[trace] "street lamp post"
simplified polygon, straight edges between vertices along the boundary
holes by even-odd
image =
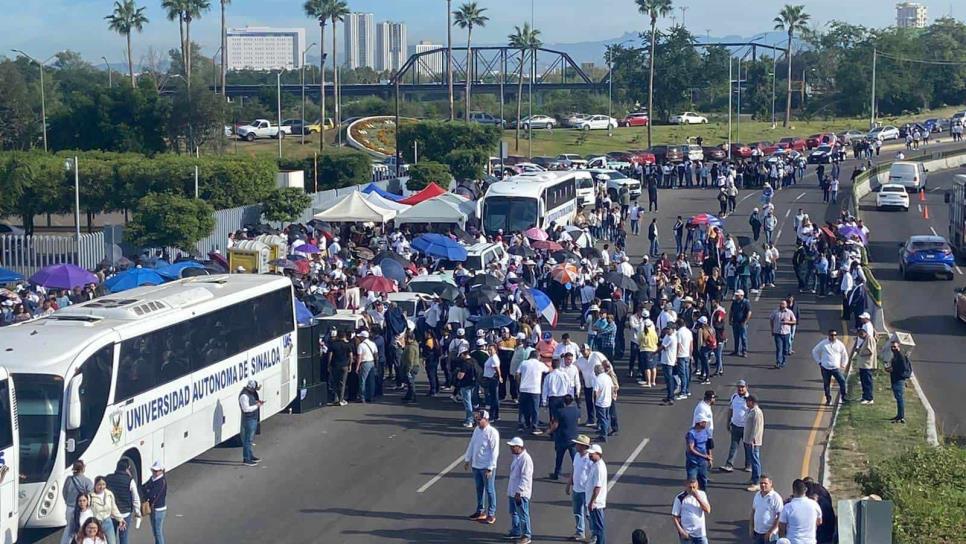
[[[109,80],[109,89],[112,88],[112,70],[106,58],[106,57],[103,56],[101,57],[104,62],[108,72]]]
[[[608,137],[612,136],[612,128],[610,124],[610,119],[613,117],[612,112],[613,90],[613,59],[609,57],[608,62]]]
[[[48,151],[47,127],[46,118],[45,94],[44,75],[44,65],[56,56],[57,54],[52,55],[42,62],[37,61],[37,60],[19,49],[12,49],[13,52],[20,54],[39,66],[40,70],[41,103],[42,113],[42,127],[44,151]]]
[[[75,205],[74,209],[75,231],[75,239],[78,258],[78,264],[80,264],[79,260],[80,250],[80,221],[79,198],[79,169],[78,158],[76,155],[71,159],[67,159],[65,162],[65,168],[68,172],[73,171],[74,177],[74,187]]]
[[[278,142],[278,157],[282,159],[282,140],[284,139],[282,128],[281,94],[280,79],[285,70],[280,70],[277,74],[277,133],[276,137]]]
[[[301,133],[300,142],[303,146],[305,142],[305,61],[307,52],[318,43],[313,42],[302,51],[301,58]],[[320,138],[321,136],[321,129],[320,130]]]
[[[776,128],[777,124],[776,123],[776,85],[777,63],[777,49],[773,48],[773,56],[772,79],[772,115],[771,113],[772,121],[772,129]]]
[[[870,107],[870,130],[875,128],[876,124],[875,117],[876,119],[876,71],[877,51],[874,47],[873,52],[871,86]]]

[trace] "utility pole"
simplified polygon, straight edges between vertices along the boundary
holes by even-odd
[[[728,105],[728,157],[730,161],[732,157],[732,106],[733,84],[733,56],[729,54],[729,82]]]
[[[872,70],[871,92],[870,101],[870,130],[875,128],[876,108],[876,73],[877,51],[874,47],[873,51]]]
[[[104,62],[108,72],[109,80],[109,89],[113,88],[112,87],[112,70],[106,58],[106,57],[103,56],[101,57]]]
[[[301,58],[301,131],[300,142],[303,146],[305,142],[305,102],[306,98],[305,93],[305,61],[307,52],[316,45],[315,41],[302,51]],[[324,128],[324,121],[323,125],[320,129],[320,136]]]
[[[610,56],[608,55],[608,122],[608,137],[612,136],[612,128],[609,120],[613,117],[612,112],[613,88],[613,64],[612,51]]]
[[[52,55],[42,62],[39,61],[19,49],[13,49],[12,51],[25,57],[39,66],[40,70],[41,107],[42,111],[42,127],[44,151],[48,151],[47,125],[46,114],[45,95],[44,72],[44,66],[59,53]]]
[[[771,113],[772,121],[772,129],[775,129],[777,125],[776,122],[776,88],[777,54],[777,49],[773,48],[773,56],[772,79],[772,115]]]
[[[681,25],[682,27],[686,27],[686,13],[690,8],[687,6],[682,6],[678,8],[681,12],[682,21]]]
[[[735,131],[735,137],[740,143],[740,127],[741,105],[741,86],[742,88],[741,71],[742,59],[739,57],[737,68],[737,117]]]
[[[282,159],[282,141],[284,137],[281,124],[282,119],[281,106],[281,96],[280,79],[284,70],[280,70],[277,74],[277,135],[276,135],[278,143],[278,157]]]

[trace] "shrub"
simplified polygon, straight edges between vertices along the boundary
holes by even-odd
[[[134,216],[128,225],[125,235],[128,242],[139,247],[176,247],[190,252],[197,242],[211,234],[215,227],[214,210],[211,205],[201,200],[168,194],[150,194],[139,200]]]
[[[481,179],[485,171],[485,166],[488,160],[489,155],[483,151],[470,149],[463,150],[454,150],[447,154],[444,160],[454,178],[458,180],[468,179],[473,180]]]
[[[318,191],[362,184],[372,180],[372,159],[364,153],[353,150],[328,151],[318,156]],[[278,159],[279,168],[285,170],[304,170],[306,185],[306,190],[314,186],[315,164],[314,156],[301,159]]]
[[[414,162],[413,149],[414,142],[418,142],[419,158],[432,161],[443,162],[448,154],[455,150],[476,150],[489,155],[497,151],[502,131],[498,127],[481,125],[473,123],[430,121],[422,121],[417,123],[405,124],[399,127],[399,147],[408,162]]]
[[[452,177],[448,166],[444,164],[431,161],[424,161],[410,166],[409,171],[410,179],[407,183],[408,190],[417,191],[423,189],[431,183],[436,183],[444,188],[448,188]]]
[[[266,221],[293,222],[297,220],[303,211],[311,205],[312,199],[300,188],[289,187],[289,188],[274,189],[264,201],[262,214]]]

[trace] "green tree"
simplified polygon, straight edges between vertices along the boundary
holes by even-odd
[[[126,39],[126,45],[130,79],[132,88],[136,87],[133,65],[133,56],[131,42],[131,35],[132,31],[142,32],[144,24],[150,22],[144,12],[146,8],[142,7],[137,7],[134,0],[117,0],[114,5],[114,9],[112,13],[104,18],[108,20],[109,29],[123,35]]]
[[[656,49],[655,44],[657,33],[656,27],[658,19],[669,15],[673,9],[671,0],[636,0],[639,12],[649,17],[650,25],[649,71],[648,82],[648,115],[654,120],[653,108],[655,53]],[[652,123],[648,122],[647,129],[648,148],[652,147]]]
[[[520,62],[518,79],[517,102],[517,108],[515,136],[515,151],[519,151],[520,132],[522,111],[522,99],[524,68],[527,62],[527,53],[528,51],[535,55],[536,49],[540,47],[542,43],[539,37],[541,31],[531,28],[529,23],[526,21],[522,27],[514,26],[514,33],[508,36],[509,46],[520,50]]]
[[[319,189],[324,190],[358,185],[370,181],[372,177],[372,162],[369,156],[359,151],[340,150],[319,155],[318,160],[318,167]],[[308,173],[311,169],[305,168]]]
[[[193,152],[196,147],[200,148],[212,143],[224,142],[224,133],[223,124],[225,104],[222,100],[218,99],[206,87],[180,87],[173,96],[171,114],[168,120],[168,136],[172,150]]]
[[[422,121],[402,125],[397,136],[399,147],[407,161],[413,162],[415,158],[413,154],[414,144],[418,144],[420,163],[424,159],[429,161],[444,162],[447,155],[453,151],[460,150],[480,151],[488,156],[497,150],[502,132],[498,127],[475,124],[453,123],[438,121]]]
[[[201,200],[168,194],[150,194],[139,200],[136,211],[125,232],[125,237],[129,243],[142,248],[153,248],[174,247],[187,251],[193,250],[196,243],[211,234],[215,227],[214,210],[209,204]]]
[[[787,32],[787,48],[786,52],[787,68],[787,85],[786,108],[783,126],[787,128],[790,122],[791,112],[792,86],[792,40],[796,32],[806,32],[808,29],[807,23],[811,16],[804,11],[804,5],[790,5],[786,4],[774,19],[775,25],[775,30],[781,30]]]
[[[289,187],[274,189],[263,202],[262,215],[265,221],[290,223],[295,221],[301,216],[302,212],[311,205],[312,198],[299,188]]]
[[[417,191],[423,189],[431,183],[435,183],[445,188],[449,187],[452,177],[449,168],[446,164],[430,161],[422,161],[409,167],[409,172],[410,178],[406,184],[408,189],[412,191]]]
[[[483,28],[490,19],[482,13],[486,11],[486,8],[480,8],[475,1],[462,4],[458,10],[453,13],[455,24],[462,29],[467,30],[467,42],[466,63],[465,68],[466,72],[465,93],[465,105],[464,110],[465,121],[469,123],[469,119],[471,100],[471,84],[473,79],[472,68],[472,34],[474,26]]]
[[[2,60],[0,64],[0,150],[22,150],[29,149],[37,139],[39,134],[37,121],[33,109],[33,97],[26,79],[16,63],[9,60]],[[6,200],[6,192],[0,201]]]
[[[326,57],[325,50],[325,28],[328,22],[334,6],[335,0],[306,0],[303,5],[303,11],[307,17],[317,20],[320,28],[320,39],[319,43],[321,52],[319,64],[320,79],[319,80],[320,99],[319,108],[319,116],[324,127],[325,117],[325,72],[324,65]],[[323,153],[325,146],[325,138],[320,135],[319,142],[319,151]],[[335,38],[335,30],[333,27],[333,41]],[[336,58],[333,51],[333,59]]]
[[[450,152],[444,157],[444,162],[452,175],[457,180],[478,180],[483,177],[489,154],[477,149],[458,149]]]
[[[188,0],[162,0],[162,7],[165,11],[167,19],[171,21],[177,20],[179,24],[179,48],[181,65],[186,71],[188,64],[187,54],[188,48],[185,37],[185,26],[184,13],[187,6]],[[183,76],[187,77],[187,72],[182,72]]]
[[[27,234],[33,234],[34,226],[33,220],[36,215],[66,211],[65,194],[73,194],[66,190],[66,177],[63,160],[50,155],[37,153],[11,153],[0,159],[0,192],[3,196],[0,200],[0,215],[16,214],[21,216],[22,225]]]

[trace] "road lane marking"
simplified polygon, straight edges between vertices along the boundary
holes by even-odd
[[[755,192],[750,192],[750,193],[739,200],[739,204],[744,202],[746,200],[752,196],[754,196]]]
[[[936,187],[932,189],[928,192],[935,192],[943,189],[941,188],[943,187]]]
[[[797,201],[804,197],[807,193],[805,192],[803,192],[795,198],[795,201]]]
[[[957,265],[956,264],[955,268],[958,274],[962,275],[964,274],[961,268]]]
[[[428,489],[437,482],[454,469],[460,464],[464,461],[464,457],[460,456],[442,471],[431,479],[425,484],[417,490],[417,493],[422,493]]]
[[[917,204],[917,210],[921,215],[922,211],[922,207],[921,204]]]
[[[610,492],[610,491],[626,471],[649,442],[649,438],[644,438],[614,475],[608,484],[607,491]]]
[[[823,392],[821,398],[815,417],[811,426],[804,452],[801,469],[801,477],[803,478],[809,475],[811,459],[822,418],[826,411],[831,407],[825,405],[825,397]],[[847,345],[851,342],[850,335],[842,335],[840,340]],[[837,387],[837,383],[833,380],[830,384],[830,392],[832,387]],[[847,322],[843,321],[843,329],[847,331],[848,327]],[[833,403],[835,401],[833,395]],[[848,377],[846,374],[846,381]]]
[[[790,215],[790,208],[786,210],[785,218],[787,219]]]
[[[932,233],[934,236],[938,236],[938,234],[934,227],[930,226],[930,229]]]

